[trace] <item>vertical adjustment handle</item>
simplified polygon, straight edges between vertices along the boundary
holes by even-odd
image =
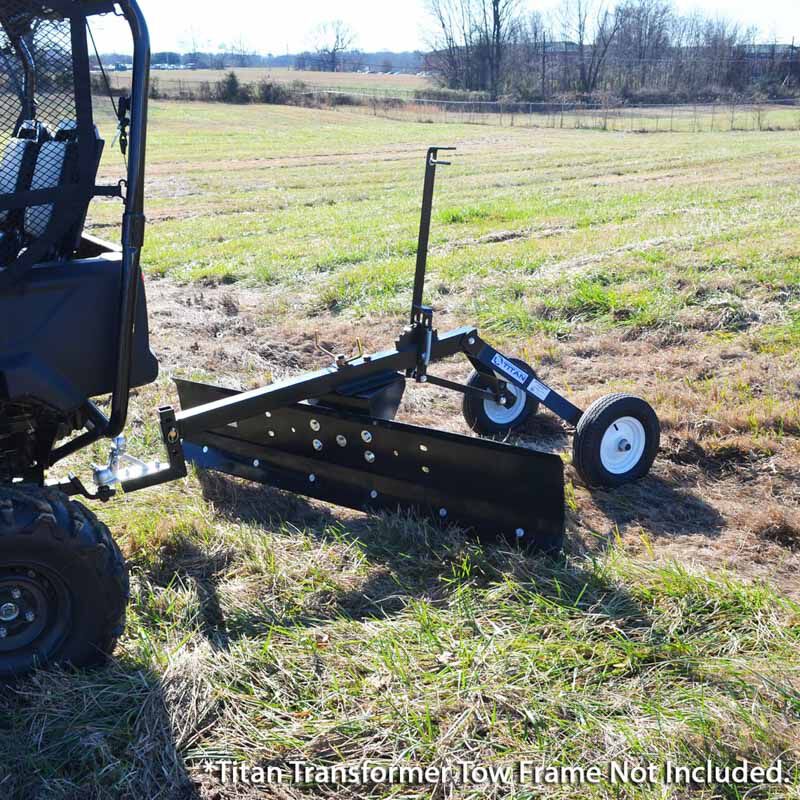
[[[436,167],[450,165],[450,162],[438,160],[439,151],[455,151],[456,147],[445,147],[433,146],[428,149],[426,157],[426,165],[418,243],[415,276],[410,319],[412,326],[422,306],[427,264],[435,180]]]

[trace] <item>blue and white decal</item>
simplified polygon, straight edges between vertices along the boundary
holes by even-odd
[[[497,352],[491,360],[492,365],[505,374],[511,377],[518,383],[525,384],[529,378],[529,374],[506,359]]]

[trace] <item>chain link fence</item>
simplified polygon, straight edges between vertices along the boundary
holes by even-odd
[[[714,102],[649,105],[623,105],[561,101],[530,103],[521,102],[429,99],[399,94],[390,96],[383,93],[329,89],[276,82],[264,81],[257,84],[244,84],[240,102],[265,102],[327,108],[344,108],[385,118],[430,123],[475,124],[508,127],[563,129],[588,129],[610,131],[649,132],[800,131],[800,101],[795,99],[752,101],[734,99]],[[224,82],[197,81],[180,77],[156,76],[153,81],[153,98],[192,101],[228,101],[220,89]]]

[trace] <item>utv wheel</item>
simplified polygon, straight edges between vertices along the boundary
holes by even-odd
[[[34,487],[0,488],[0,678],[8,679],[22,675],[37,667],[56,664],[83,667],[98,665],[111,653],[124,627],[125,611],[129,593],[128,573],[124,560],[108,530],[90,511],[59,493]]]
[[[508,390],[515,398],[513,403],[506,405],[469,393],[464,394],[462,410],[465,421],[472,430],[482,435],[492,435],[505,434],[520,426],[531,416],[538,412],[539,403],[534,397],[512,383],[507,382]],[[481,372],[474,371],[467,382],[468,386],[484,389],[488,389],[490,384]],[[509,359],[513,364],[529,374],[535,374],[531,367],[520,359]],[[499,379],[508,380],[505,376],[495,373]]]
[[[573,443],[573,464],[580,475],[587,484],[594,486],[616,487],[642,478],[650,471],[659,447],[660,425],[656,414],[649,404],[639,398],[624,394],[612,394],[595,401],[586,411],[579,421]]]

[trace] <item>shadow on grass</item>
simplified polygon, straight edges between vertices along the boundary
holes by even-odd
[[[515,433],[521,445],[531,445],[537,450],[555,453],[562,453],[571,446],[571,437],[560,420],[552,415],[538,414],[529,418],[522,429]]]
[[[613,585],[578,567],[572,560],[522,552],[507,543],[481,543],[457,531],[440,529],[405,515],[368,516],[340,519],[322,505],[260,485],[243,482],[215,473],[200,473],[205,500],[211,502],[219,514],[234,521],[268,528],[288,520],[308,535],[324,541],[353,543],[363,554],[371,569],[361,582],[351,589],[328,589],[310,608],[280,616],[266,613],[225,620],[216,588],[227,566],[226,554],[210,557],[189,540],[182,537],[162,561],[157,574],[150,576],[164,586],[176,577],[193,580],[201,601],[202,630],[214,647],[226,647],[238,637],[266,635],[272,627],[313,627],[330,620],[346,619],[354,621],[381,619],[400,613],[413,599],[423,599],[434,604],[448,604],[468,562],[470,583],[476,588],[489,587],[511,576],[551,603],[578,608],[588,598],[616,624],[622,621],[636,629],[649,624],[645,614],[620,586]]]
[[[725,524],[724,517],[711,505],[693,493],[677,488],[664,479],[652,474],[637,482],[611,490],[591,489],[592,498],[597,507],[622,531],[631,527],[642,527],[655,536],[704,535],[710,537],[718,536]]]
[[[112,798],[119,800],[201,800],[200,792],[188,775],[180,750],[183,744],[167,710],[176,704],[181,687],[150,671],[124,662],[111,662],[106,668],[87,671],[56,670],[40,671],[4,690],[0,702],[0,795],[7,800],[104,800]]]

